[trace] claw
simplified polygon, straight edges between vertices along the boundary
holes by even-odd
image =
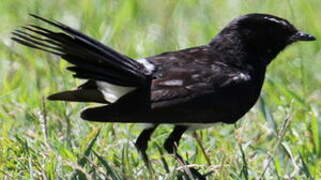
[[[177,178],[180,180],[206,180],[208,176],[212,174],[214,172],[212,171],[208,172],[204,174],[202,174],[197,170],[194,168],[190,167],[188,168],[183,170],[181,174],[179,174]]]

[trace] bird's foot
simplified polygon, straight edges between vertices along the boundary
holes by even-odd
[[[201,174],[197,169],[189,167],[184,169],[183,170],[183,171],[177,176],[179,180],[206,180],[208,176],[212,174],[213,172],[214,171],[207,172],[209,173]]]

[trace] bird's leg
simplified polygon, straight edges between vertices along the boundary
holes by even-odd
[[[183,134],[188,128],[187,126],[175,126],[173,131],[172,132],[166,140],[164,144],[164,147],[167,152],[171,154],[174,154],[176,159],[181,163],[186,165],[189,163],[186,161],[177,153],[177,149],[179,144],[179,140],[180,140]],[[192,177],[196,177],[194,178],[200,180],[204,180],[206,179],[205,176],[201,175],[196,169],[192,168],[188,168],[188,171],[190,172],[186,172],[188,176],[192,175]],[[191,175],[188,175],[189,174]]]
[[[164,144],[164,147],[167,152],[171,154],[177,154],[177,148],[179,144],[179,140],[180,140],[183,134],[188,128],[187,126],[175,126],[173,130],[169,136],[166,140]]]
[[[152,127],[145,129],[141,132],[137,139],[135,143],[135,145],[137,149],[140,153],[143,159],[145,164],[149,170],[151,170],[151,166],[147,155],[146,152],[148,145],[148,141],[149,141],[152,134],[156,128],[157,128],[158,124],[153,124]]]

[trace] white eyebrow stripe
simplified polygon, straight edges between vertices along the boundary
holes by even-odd
[[[271,17],[265,17],[263,18],[273,22],[284,25],[288,25],[288,23],[282,20],[279,20],[275,18]]]

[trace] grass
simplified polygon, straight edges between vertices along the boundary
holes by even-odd
[[[33,13],[49,18],[59,20],[88,34],[131,57],[144,57],[170,50],[174,50],[207,43],[213,36],[233,18],[246,13],[271,13],[288,19],[297,26],[321,39],[321,0],[304,1],[298,0],[243,1],[231,0],[226,1],[212,0],[187,0],[183,1],[157,0],[152,1],[146,0],[118,1],[114,0],[90,0],[26,1],[0,1],[0,102],[0,179],[110,179],[114,180],[137,179],[175,179],[180,165],[160,148],[170,129],[168,125],[158,129],[149,145],[148,153],[152,161],[153,173],[149,173],[139,155],[134,148],[133,144],[141,129],[137,124],[101,124],[82,121],[79,117],[79,112],[87,105],[75,103],[49,102],[44,98],[51,93],[72,88],[82,82],[72,78],[71,73],[65,72],[66,63],[54,56],[17,45],[10,40],[10,32],[22,25],[39,22],[33,20],[26,14]],[[317,42],[295,44],[281,53],[269,67],[261,99],[253,109],[234,126],[219,124],[209,129],[197,131],[195,135],[184,135],[180,148],[181,153],[202,172],[215,171],[208,179],[321,179],[321,91],[321,42]],[[169,174],[163,169],[167,164],[169,168]]]

